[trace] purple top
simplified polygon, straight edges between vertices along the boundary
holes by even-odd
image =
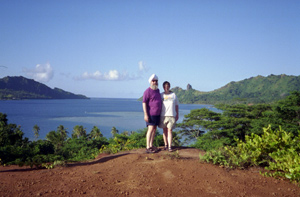
[[[156,116],[160,115],[162,106],[162,102],[159,89],[155,90],[154,90],[149,87],[149,88],[145,90],[143,97],[143,103],[146,103],[148,115],[152,116]]]

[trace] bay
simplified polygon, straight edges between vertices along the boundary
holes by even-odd
[[[7,115],[8,123],[19,125],[24,133],[24,137],[28,137],[31,141],[35,139],[33,129],[34,125],[40,126],[39,139],[45,139],[47,133],[51,131],[56,130],[59,125],[63,125],[67,130],[71,136],[73,128],[77,125],[82,125],[89,134],[93,127],[93,126],[97,126],[105,137],[111,137],[111,130],[114,126],[120,133],[124,131],[135,131],[146,128],[143,116],[142,102],[138,101],[135,99],[113,98],[91,98],[93,99],[75,100],[14,100],[0,101],[0,113],[3,113]],[[178,122],[182,122],[184,115],[188,114],[193,109],[208,108],[214,111],[218,111],[211,105],[189,104],[179,104],[179,118]],[[162,133],[161,129],[157,130]]]

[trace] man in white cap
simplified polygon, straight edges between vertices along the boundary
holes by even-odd
[[[150,87],[146,89],[143,95],[143,103],[144,119],[148,128],[148,129],[146,137],[147,145],[146,153],[152,153],[156,152],[156,150],[153,146],[153,142],[156,130],[160,122],[160,115],[162,106],[162,102],[159,89],[158,88],[158,77],[154,74],[152,74],[149,79]]]

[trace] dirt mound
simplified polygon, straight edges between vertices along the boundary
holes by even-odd
[[[171,153],[163,150],[155,154],[145,154],[145,149],[134,150],[113,155],[101,155],[93,161],[70,164],[66,167],[59,167],[50,170],[46,169],[31,169],[27,167],[7,166],[9,167],[0,167],[0,196],[79,196],[83,195],[90,196],[231,196],[300,196],[300,188],[286,180],[277,180],[273,178],[260,175],[258,169],[253,168],[249,170],[229,170],[210,164],[199,162],[199,150],[190,148],[178,148],[175,152]]]

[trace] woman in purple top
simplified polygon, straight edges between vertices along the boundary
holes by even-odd
[[[156,130],[160,122],[160,115],[162,106],[162,102],[159,89],[158,88],[158,77],[154,74],[152,75],[151,75],[149,79],[150,87],[146,89],[143,95],[143,103],[144,119],[148,128],[147,134],[146,137],[147,144],[146,145],[147,147],[146,152],[149,153],[153,153],[157,151],[153,148],[153,142]]]

